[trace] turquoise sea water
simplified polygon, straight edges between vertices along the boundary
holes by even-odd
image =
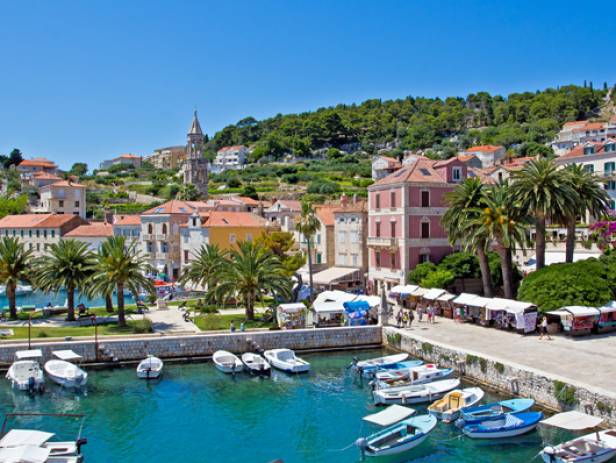
[[[361,384],[355,375],[345,369],[354,354],[350,353],[304,355],[314,368],[308,375],[292,376],[276,372],[272,378],[252,378],[246,375],[228,376],[216,371],[211,362],[179,365],[166,365],[162,379],[150,382],[137,379],[133,368],[98,371],[91,371],[86,393],[74,394],[49,383],[44,395],[31,398],[22,393],[12,391],[4,379],[0,386],[0,411],[86,413],[83,434],[90,442],[83,448],[87,463],[120,462],[126,463],[143,462],[245,462],[266,463],[279,458],[286,463],[339,463],[360,461],[355,446],[341,450],[375,428],[361,422],[361,417],[374,411],[367,382]],[[502,463],[540,461],[535,458],[542,445],[545,434],[536,432],[505,442],[481,442],[463,438],[454,426],[440,423],[427,442],[405,455],[368,461],[428,463]],[[80,422],[46,418],[11,423],[12,427],[33,425],[40,429],[56,431],[61,438],[75,437]],[[379,351],[366,351],[359,354],[362,359],[379,355]],[[488,393],[486,400],[498,398]]]
[[[16,306],[35,306],[38,308],[44,308],[49,302],[54,306],[60,306],[64,305],[67,298],[66,293],[64,290],[56,293],[44,293],[39,291],[35,291],[27,294],[18,294],[16,297]],[[103,297],[96,297],[91,299],[77,294],[75,300],[75,306],[82,302],[88,307],[105,307],[105,301]],[[8,300],[5,294],[0,294],[0,308],[8,308]],[[125,298],[125,304],[133,304],[133,300],[132,295],[126,293]],[[116,302],[116,298],[114,293],[114,305]]]

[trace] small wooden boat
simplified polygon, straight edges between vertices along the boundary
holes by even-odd
[[[408,376],[409,372],[413,369],[423,365],[423,361],[419,360],[408,360],[400,362],[384,367],[380,368],[374,372],[374,376],[379,379],[397,379],[406,375]]]
[[[262,376],[266,376],[271,374],[271,370],[270,365],[264,358],[257,354],[248,352],[241,355],[241,359],[245,367],[248,372],[254,375]]]
[[[484,392],[481,388],[475,387],[463,389],[457,389],[446,394],[443,398],[436,401],[428,407],[429,413],[444,422],[449,423],[455,420],[459,415],[461,409],[468,406],[472,406],[478,403],[484,396]]]
[[[265,359],[275,368],[292,373],[308,372],[311,364],[296,356],[292,350],[288,349],[273,349],[271,350],[265,350],[264,355]]]
[[[422,415],[406,419],[383,430],[361,439],[356,442],[363,456],[375,457],[398,454],[407,451],[416,447],[426,440],[429,434],[435,427],[437,423],[436,418],[430,415]]]
[[[448,392],[460,386],[460,379],[446,379],[427,384],[415,385],[410,385],[403,388],[383,389],[373,391],[373,397],[375,404],[414,404],[431,402],[442,397]]]
[[[87,382],[88,374],[78,366],[70,362],[77,361],[83,358],[71,350],[60,350],[52,353],[56,358],[46,362],[44,366],[45,371],[51,380],[64,387],[71,388],[76,388],[85,386]]]
[[[496,419],[492,419],[480,421],[475,424],[470,424],[463,426],[462,432],[469,437],[480,439],[496,439],[516,436],[524,434],[534,430],[543,416],[543,412],[522,412],[520,413],[506,414]]]
[[[163,362],[160,358],[150,355],[143,360],[138,364],[136,371],[139,378],[144,379],[154,379],[159,378],[162,373],[163,367],[164,366]]]
[[[241,372],[243,368],[243,365],[241,361],[238,357],[231,353],[223,350],[219,350],[214,353],[212,358],[215,365],[217,369],[227,374],[232,373]]]
[[[406,373],[398,375],[388,375],[389,372],[376,372],[376,388],[388,388],[405,387],[412,384],[424,384],[432,382],[439,379],[444,379],[453,374],[454,370],[450,368],[442,369],[438,368],[436,364],[428,364],[414,367]]]
[[[389,367],[401,362],[405,361],[408,357],[408,353],[403,353],[399,354],[395,354],[387,356],[364,360],[360,361],[354,360],[353,367],[359,372],[365,375],[369,376],[376,370]]]
[[[460,417],[455,424],[460,428],[466,424],[472,424],[481,421],[498,418],[505,414],[512,413],[519,413],[529,410],[535,403],[534,399],[522,398],[501,401],[484,405],[463,408],[460,412]]]
[[[612,429],[604,431],[597,432],[582,436],[563,443],[557,446],[547,446],[542,450],[541,455],[545,463],[604,463],[616,456],[616,429]]]
[[[16,360],[9,368],[5,377],[10,380],[13,388],[24,391],[28,391],[32,393],[37,392],[42,392],[44,389],[44,375],[43,370],[40,365],[38,359],[42,357],[42,352],[40,349],[17,351],[15,355]]]

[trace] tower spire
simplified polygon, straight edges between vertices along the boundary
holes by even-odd
[[[190,129],[188,135],[203,135],[203,134],[198,118],[197,114],[197,110],[195,108],[192,124]]]

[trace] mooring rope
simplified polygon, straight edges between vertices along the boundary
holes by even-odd
[[[354,442],[343,448],[339,449],[326,449],[327,452],[342,452],[347,450],[352,447],[356,445],[354,440]]]
[[[431,442],[440,443],[450,442],[451,441],[458,440],[464,437],[463,433],[459,435],[452,437],[454,438],[439,440],[431,439]]]

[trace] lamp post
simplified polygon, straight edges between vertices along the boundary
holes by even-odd
[[[94,344],[95,352],[95,359],[97,362],[99,357],[98,340],[98,332],[96,320],[96,315],[92,315],[91,318],[92,322],[94,326],[95,340]]]
[[[29,313],[28,318],[28,348],[30,351],[31,347],[31,327],[32,317],[32,313]]]

